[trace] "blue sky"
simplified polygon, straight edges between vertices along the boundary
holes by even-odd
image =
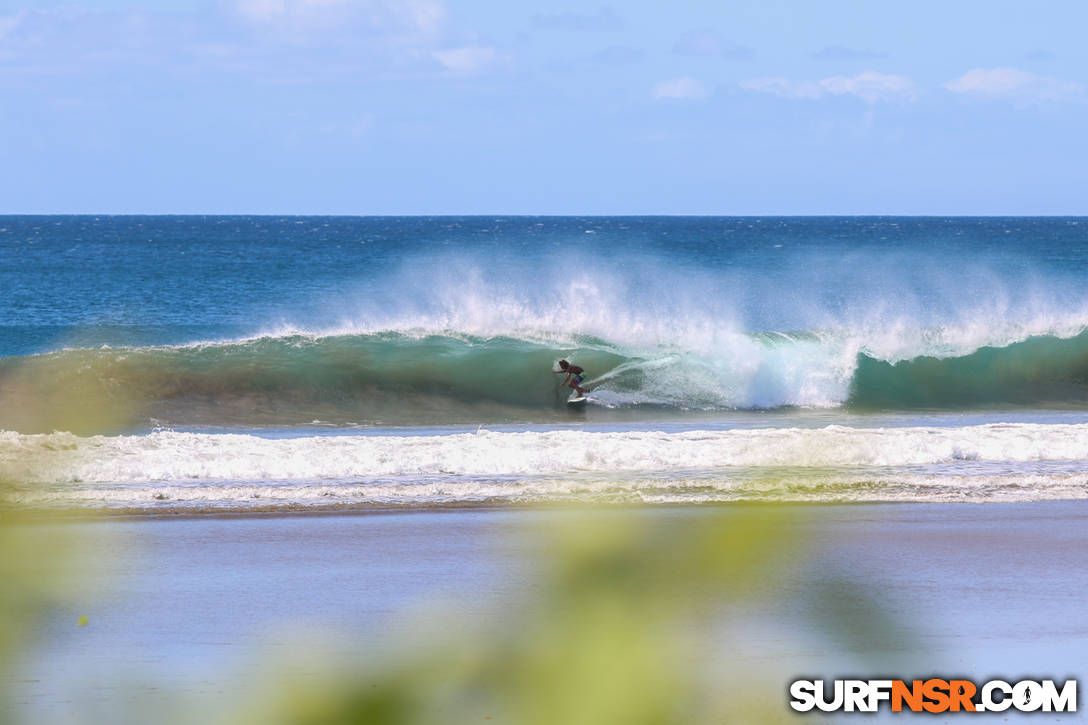
[[[442,0],[88,0],[81,4],[0,0],[0,213],[681,214],[1088,214],[1088,52],[1088,5],[1078,0],[1041,2],[736,2],[525,3]]]

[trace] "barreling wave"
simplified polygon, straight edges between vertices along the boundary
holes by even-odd
[[[226,425],[335,423],[408,425],[568,420],[570,414],[556,388],[561,376],[549,374],[560,355],[586,368],[599,416],[681,414],[688,411],[793,407],[903,410],[968,408],[1003,405],[1080,407],[1088,405],[1088,331],[1067,339],[1044,335],[951,357],[921,356],[893,362],[867,354],[862,340],[818,332],[736,334],[716,348],[691,351],[661,344],[634,348],[587,336],[567,339],[557,344],[541,337],[383,332],[319,336],[294,334],[237,341],[166,347],[64,350],[40,356],[0,358],[0,383],[28,365],[58,395],[69,400],[123,398],[139,401],[143,413],[164,423]],[[0,411],[0,428],[20,429],[18,403]]]

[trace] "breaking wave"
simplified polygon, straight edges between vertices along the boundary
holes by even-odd
[[[568,416],[556,387],[562,376],[550,374],[561,355],[586,368],[597,411],[659,413],[789,407],[903,410],[1010,406],[1088,407],[1088,332],[1067,339],[1044,335],[951,357],[923,355],[893,362],[872,356],[858,340],[820,332],[737,334],[716,350],[686,350],[664,345],[634,348],[587,336],[561,341],[428,333],[420,331],[318,336],[296,334],[232,342],[170,347],[69,350],[26,358],[0,358],[0,380],[31,362],[41,380],[72,401],[95,392],[138,400],[149,417],[175,424],[305,424],[317,419],[334,423],[387,424],[486,423],[496,421],[553,421]],[[18,404],[0,413],[0,427],[18,429]]]

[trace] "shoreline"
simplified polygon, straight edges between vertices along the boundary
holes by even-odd
[[[251,507],[241,510],[206,507],[179,507],[173,510],[149,511],[133,507],[123,508],[77,508],[52,510],[14,507],[0,509],[0,518],[13,517],[20,523],[40,523],[44,524],[125,521],[232,519],[260,519],[322,517],[360,517],[410,513],[430,513],[536,511],[570,511],[601,512],[699,509],[714,510],[730,510],[742,508],[795,507],[808,509],[857,508],[890,506],[901,507],[1001,507],[1051,505],[1088,505],[1088,498],[1051,499],[1030,501],[917,501],[885,500],[841,501],[778,500],[617,502],[574,501],[566,502],[519,502],[500,499],[490,501],[456,501],[425,503],[294,505]]]

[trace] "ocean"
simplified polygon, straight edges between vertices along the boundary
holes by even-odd
[[[0,224],[0,477],[15,482],[6,495],[29,508],[80,508],[155,514],[566,502],[882,501],[979,502],[1082,499],[1088,492],[1088,218],[752,217],[519,217],[5,216]],[[561,357],[585,368],[591,402],[572,409],[553,371]]]

